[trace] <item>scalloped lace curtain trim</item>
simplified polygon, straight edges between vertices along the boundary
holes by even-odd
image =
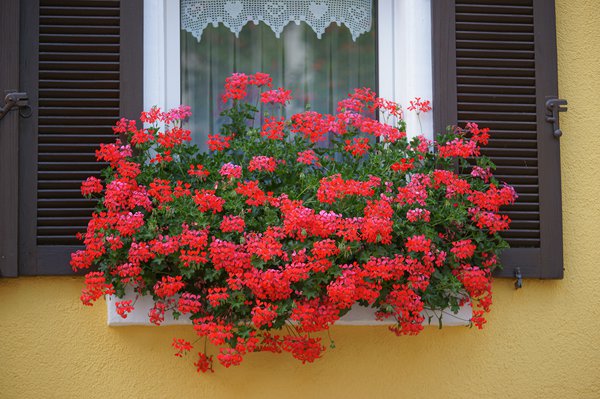
[[[327,27],[333,23],[346,26],[350,31],[354,41],[362,34],[370,31],[372,23],[372,0],[323,0],[319,1],[287,0],[270,1],[258,0],[181,0],[181,23],[182,29],[192,34],[199,42],[206,27],[211,24],[216,28],[220,22],[238,37],[243,27],[251,21],[255,24],[263,22],[271,28],[275,34],[279,38],[285,26],[291,22],[298,24],[303,21],[314,30],[318,38],[321,38]]]

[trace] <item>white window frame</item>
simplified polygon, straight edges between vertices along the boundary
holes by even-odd
[[[398,102],[406,110],[410,100],[416,97],[426,100],[432,100],[431,15],[431,0],[378,0],[378,75],[379,87],[377,91],[380,96]],[[181,104],[180,51],[180,0],[145,0],[144,5],[144,108],[148,109],[155,104],[165,110]],[[433,121],[431,112],[420,116],[421,120],[422,133],[415,113],[405,111],[405,119],[407,123],[407,135],[414,136],[423,133],[429,139],[433,139]]]

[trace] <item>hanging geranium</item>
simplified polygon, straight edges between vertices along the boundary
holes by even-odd
[[[491,304],[491,273],[498,265],[498,252],[508,246],[498,233],[509,228],[509,218],[499,213],[500,207],[515,202],[515,190],[492,177],[494,165],[480,154],[480,146],[488,143],[489,131],[472,124],[451,131],[433,142],[420,135],[408,141],[399,105],[377,97],[370,89],[358,89],[339,104],[335,116],[306,111],[284,119],[283,111],[292,94],[281,88],[269,91],[271,82],[267,74],[237,74],[227,79],[223,99],[230,107],[222,114],[230,119],[219,133],[208,135],[209,152],[200,152],[181,122],[191,114],[188,106],[165,112],[155,108],[141,114],[145,128],[122,118],[113,130],[128,141],[102,145],[97,152],[97,160],[109,163],[101,181],[91,176],[82,186],[83,195],[101,197],[83,238],[86,248],[73,254],[71,263],[74,270],[94,268],[87,276],[81,299],[87,306],[108,293],[122,298],[129,286],[139,295],[152,295],[155,303],[148,316],[151,323],[160,324],[168,312],[191,319],[202,349],[195,364],[199,371],[213,371],[213,357],[206,352],[206,340],[219,347],[217,360],[226,367],[239,364],[247,353],[259,351],[286,352],[305,363],[315,361],[325,349],[320,335],[356,304],[373,308],[378,319],[394,319],[393,332],[399,335],[415,335],[423,329],[423,309],[457,309],[467,303],[475,307],[472,323],[481,328]],[[172,343],[178,357],[192,351],[195,343],[177,337]],[[262,90],[263,113],[246,101],[253,86]],[[116,301],[116,311],[124,318],[135,308],[135,301]],[[409,108],[420,113],[430,111],[429,103],[416,98]],[[257,117],[265,118],[262,127],[253,127]]]

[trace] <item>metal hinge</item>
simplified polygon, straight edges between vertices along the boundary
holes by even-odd
[[[553,134],[556,138],[560,138],[564,132],[560,129],[559,118],[559,112],[565,112],[569,109],[565,106],[567,105],[567,100],[563,99],[553,98],[549,98],[545,103],[547,111],[546,117],[546,121],[553,124]]]
[[[515,284],[514,282],[515,288],[515,289],[519,289],[522,288],[523,284],[521,271],[519,267],[516,267],[514,271],[514,275],[516,279]]]
[[[0,121],[9,112],[15,108],[19,110],[19,115],[22,117],[27,118],[31,116],[32,112],[30,105],[28,103],[28,97],[27,93],[23,92],[11,92],[6,95],[4,101],[4,105],[0,111]]]

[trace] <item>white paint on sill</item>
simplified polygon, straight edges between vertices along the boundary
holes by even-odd
[[[154,326],[149,321],[148,313],[154,304],[152,296],[141,296],[136,300],[134,294],[129,294],[121,300],[113,295],[106,297],[107,309],[107,322],[109,326],[117,327],[124,326]],[[472,315],[472,311],[471,307],[467,305],[460,308],[459,312],[454,314],[448,309],[441,311],[431,311],[425,310],[423,313],[426,326],[431,316],[431,326],[438,326],[438,316],[442,315],[442,322],[443,326],[462,326],[469,325],[469,321]],[[334,324],[336,325],[351,326],[364,326],[387,325],[395,324],[392,320],[378,321],[375,318],[373,309],[367,308],[360,306],[354,306],[351,311]],[[128,314],[127,318],[123,318],[116,312],[115,305],[115,301],[126,300],[130,299],[135,300],[134,311]],[[161,325],[165,326],[174,325],[190,325],[192,321],[187,317],[183,316],[176,320],[168,311],[165,315],[165,320]]]

